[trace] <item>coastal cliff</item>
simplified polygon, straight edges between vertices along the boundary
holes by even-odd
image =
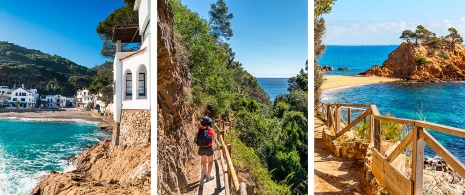
[[[389,54],[388,59],[384,62],[382,66],[375,65],[365,72],[361,73],[370,76],[394,77],[408,80],[424,82],[453,81],[461,81],[465,80],[465,47],[459,44],[446,39],[443,46],[440,47],[427,44],[416,44],[412,42],[404,42],[392,52]]]
[[[39,183],[30,194],[34,195],[79,194],[150,194],[151,167],[150,160],[150,133],[140,133],[136,135],[126,136],[123,135],[118,138],[120,145],[115,145],[109,140],[104,140],[85,151],[72,161],[77,170],[65,173],[60,173],[53,171],[48,175],[40,179]],[[140,111],[140,113],[131,113],[136,115],[145,123],[124,122],[121,128],[125,128],[125,126],[137,132],[150,132],[150,122],[150,115],[149,111]],[[112,129],[113,133],[117,131]]]
[[[195,109],[187,103],[187,97],[191,89],[191,77],[187,66],[188,62],[187,55],[184,48],[181,44],[177,44],[181,38],[174,31],[173,11],[171,5],[168,0],[157,0],[158,12],[157,28],[158,28],[157,50],[158,55],[157,64],[158,73],[157,81],[158,85],[157,90],[157,110],[158,116],[157,130],[158,134],[157,138],[158,158],[158,194],[179,194],[183,188],[187,185],[188,179],[188,162],[193,160],[193,146],[190,139],[194,136],[192,130],[197,124],[195,119],[199,117],[200,113],[194,114]]]

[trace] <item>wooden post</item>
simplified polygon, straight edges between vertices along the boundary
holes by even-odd
[[[245,182],[241,182],[243,183],[240,183],[240,195],[247,195],[247,190]]]
[[[412,160],[412,179],[414,183],[413,193],[412,194],[416,195],[420,195],[422,194],[423,180],[424,158],[424,141],[420,136],[420,131],[423,131],[423,128],[415,126],[414,126],[413,130],[414,132],[412,145],[413,143]]]
[[[342,129],[340,129],[341,127],[341,108],[340,106],[336,106],[335,115],[335,130],[336,134]]]
[[[232,148],[231,144],[227,144],[227,148],[229,153],[232,159]]]
[[[225,130],[225,122],[226,121],[222,120],[222,129]]]
[[[247,194],[251,195],[255,194],[255,189],[254,191],[255,187],[255,183],[250,183],[252,184],[247,184],[246,189],[247,187]]]
[[[382,121],[374,119],[374,117],[373,116],[374,121],[374,125],[373,126],[370,130],[371,134],[371,138],[370,143],[372,143],[373,144],[375,149],[379,152],[381,152],[380,148],[381,142],[381,129],[380,122]]]
[[[326,112],[327,118],[327,124],[326,124],[329,129],[330,125],[332,122],[330,115],[331,115],[331,108],[329,104],[327,106],[327,114]]]
[[[348,124],[350,124],[351,120],[351,110],[349,106],[348,108]]]
[[[228,167],[228,172],[231,176],[234,188],[235,188],[235,191],[239,190],[239,181],[233,165],[232,160],[230,156],[229,152],[225,152],[227,151],[227,148],[223,148],[223,151],[225,154]],[[220,136],[220,142],[222,145],[226,145],[222,136]]]
[[[223,150],[220,150],[220,156],[221,164],[223,168],[224,182],[225,190],[225,195],[229,195],[231,194],[230,191],[230,185],[231,187],[230,183],[231,179],[230,181],[229,176],[227,172],[227,171],[224,170],[226,168],[227,170],[227,168],[223,160]]]

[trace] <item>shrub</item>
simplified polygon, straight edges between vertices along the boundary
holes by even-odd
[[[250,169],[251,174],[251,180],[258,184],[257,187],[258,194],[290,194],[290,186],[284,185],[280,185],[273,180],[271,175],[268,171],[267,168],[262,165],[259,158],[253,148],[248,147],[234,135],[234,130],[233,128],[231,134],[225,134],[225,142],[233,144],[232,151],[232,159],[234,166],[238,172],[245,171],[249,171]]]
[[[444,51],[442,51],[438,54],[438,58],[439,57],[445,60],[449,59],[451,57],[448,55],[449,54]]]
[[[415,59],[415,63],[419,65],[425,64],[429,62],[430,61],[427,61],[426,57],[422,56],[418,55],[420,56],[416,56]]]
[[[399,141],[402,131],[402,125],[394,122],[386,122],[382,121],[381,124],[381,132],[384,137],[385,140],[390,140],[391,142],[395,142]],[[392,116],[389,112],[386,116]]]
[[[363,140],[368,140],[369,134],[368,127],[368,123],[364,122],[363,122],[358,126],[357,126],[354,132],[355,136],[360,139]]]

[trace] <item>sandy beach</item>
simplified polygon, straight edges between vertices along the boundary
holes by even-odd
[[[0,109],[0,118],[16,118],[47,119],[81,119],[91,121],[101,122],[104,120],[104,116],[99,116],[96,114],[89,111],[81,111],[76,108],[64,108],[66,109],[54,110],[38,110],[4,109]]]
[[[370,77],[359,75],[348,76],[332,75],[325,75],[323,84],[321,88],[322,90],[335,89],[333,88],[346,87],[357,86],[362,85],[379,83],[386,82],[392,82],[401,81],[401,79],[396,78],[380,77],[376,77],[374,76]]]

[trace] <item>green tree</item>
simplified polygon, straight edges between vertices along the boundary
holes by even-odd
[[[459,43],[460,45],[463,41],[463,39],[456,29],[453,27],[451,27],[447,30],[451,33],[445,37],[447,38],[451,38],[454,43]]]
[[[415,33],[410,30],[407,30],[403,31],[401,36],[399,38],[406,40],[408,42],[410,42],[410,39],[415,39],[416,44],[417,42],[417,38]]]
[[[115,47],[116,49],[116,44],[112,42],[113,29],[117,26],[133,24],[138,24],[138,16],[137,11],[134,11],[134,4],[135,0],[125,0],[125,6],[117,9],[114,11],[102,21],[97,25],[96,31],[103,43],[101,51],[102,56],[110,58],[114,58],[116,52]],[[122,44],[122,51],[134,51],[138,48],[140,44],[130,44],[124,43],[126,44]]]
[[[323,74],[321,70],[321,66],[318,63],[317,57],[322,55],[326,47],[322,42],[322,38],[326,30],[324,18],[322,16],[323,14],[327,14],[331,12],[332,6],[337,0],[315,0],[314,3],[314,101],[315,109],[320,104],[321,92],[321,86],[323,83]]]
[[[107,106],[113,99],[113,74],[112,69],[113,71],[113,65],[112,63],[108,61],[99,66],[96,66],[95,69],[97,69],[97,76],[96,76],[88,89],[93,94],[101,94],[100,100],[104,102]]]
[[[303,68],[297,76],[289,78],[288,82],[289,88],[288,86],[288,91],[291,91],[295,89],[299,89],[305,91],[309,90],[308,89],[308,59],[305,64],[305,71]]]
[[[17,99],[13,102],[15,102],[15,106],[17,106],[19,108],[20,101],[21,100]]]
[[[432,36],[433,37],[437,35],[436,34],[430,31],[423,26],[422,25],[418,25],[415,32],[416,38],[420,41],[424,42],[428,42]]]
[[[228,40],[233,36],[233,32],[231,28],[231,24],[230,20],[234,18],[232,13],[228,13],[228,8],[224,0],[219,0],[215,3],[211,5],[211,11],[209,11],[210,20],[209,24],[212,28],[211,27],[211,31],[215,38],[218,39],[223,36],[226,40]]]
[[[6,98],[4,96],[2,99],[2,106],[5,106],[8,102]]]

